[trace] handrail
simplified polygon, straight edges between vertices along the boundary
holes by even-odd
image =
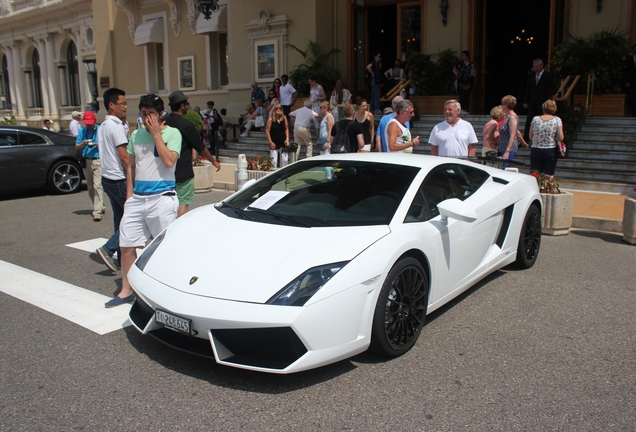
[[[411,80],[402,80],[394,87],[382,98],[381,97],[380,101],[390,101],[390,100],[397,95],[404,89],[411,84]]]
[[[569,87],[567,86],[569,82],[572,76],[568,75],[563,82],[555,95],[553,95],[553,100],[558,101],[567,101],[570,97],[576,86],[581,79],[581,75],[576,75]],[[566,87],[567,87],[567,91],[565,93],[562,97],[558,97],[558,94],[564,91]]]

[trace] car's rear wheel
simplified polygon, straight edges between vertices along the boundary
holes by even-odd
[[[532,204],[525,216],[520,234],[517,252],[517,257],[515,263],[518,267],[525,269],[532,267],[535,263],[538,257],[541,240],[541,215],[537,204]]]
[[[399,356],[410,350],[417,340],[424,324],[427,308],[429,287],[425,271],[418,260],[408,257],[397,262],[389,273],[384,283],[377,302],[373,320],[370,350],[378,354],[393,357]]]
[[[48,186],[52,193],[67,194],[78,191],[81,185],[82,178],[79,166],[71,161],[60,161],[53,165],[49,172]]]

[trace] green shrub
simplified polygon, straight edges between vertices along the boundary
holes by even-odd
[[[340,80],[340,72],[329,65],[329,61],[342,50],[335,48],[325,53],[320,44],[313,41],[309,41],[307,47],[304,51],[291,44],[287,44],[302,55],[304,60],[301,64],[295,66],[289,73],[291,83],[298,93],[298,97],[309,97],[310,87],[308,81],[309,77],[315,76],[317,83],[321,85],[328,96],[339,78]]]
[[[200,132],[203,128],[203,120],[200,114],[193,110],[189,110],[182,116],[186,119],[190,121],[194,125],[198,132]]]
[[[455,76],[453,72],[453,67],[459,62],[456,51],[452,49],[447,49],[435,54],[428,54],[417,52],[412,52],[407,55],[405,66],[409,77],[413,82],[416,88],[416,95],[422,96],[435,95],[452,95],[456,94],[455,83]]]

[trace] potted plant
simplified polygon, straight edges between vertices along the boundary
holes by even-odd
[[[455,87],[455,76],[452,71],[458,61],[456,52],[452,49],[447,49],[435,54],[429,54],[418,52],[412,52],[407,55],[405,65],[408,75],[416,89],[416,94],[409,98],[413,104],[418,106],[418,115],[435,114],[442,114],[445,100],[458,98]]]
[[[574,103],[586,103],[588,86],[592,92],[589,110],[591,115],[608,116],[625,116],[626,100],[623,85],[623,76],[625,60],[631,54],[628,45],[625,33],[615,30],[606,30],[593,34],[587,38],[571,37],[571,41],[565,42],[555,47],[551,65],[551,70],[559,77],[582,75],[582,79],[575,89]]]
[[[585,107],[579,103],[572,105],[559,104],[559,110],[556,115],[561,118],[563,124],[564,140],[569,150],[571,147],[576,133],[579,129],[583,122],[582,121],[585,115]]]
[[[555,236],[568,234],[572,223],[573,207],[573,195],[568,192],[562,192],[559,188],[559,182],[557,178],[545,176],[534,169],[530,174],[537,179],[538,184],[543,204],[542,231],[543,234]]]
[[[302,50],[290,43],[288,45],[293,48],[301,54],[303,58],[303,62],[295,66],[289,73],[291,81],[298,94],[298,98],[308,98],[310,89],[308,78],[315,75],[317,83],[321,85],[327,94],[333,89],[337,80],[340,79],[340,72],[329,65],[333,57],[342,51],[336,48],[327,52],[323,51],[322,46],[317,42],[309,40],[306,49]]]
[[[199,155],[193,162],[193,167],[195,183],[195,193],[201,193],[210,191],[213,187],[213,176],[214,168],[211,162],[204,159]]]

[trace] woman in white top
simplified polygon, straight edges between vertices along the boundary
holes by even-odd
[[[344,86],[343,81],[339,79],[336,83],[334,89],[331,94],[330,104],[333,108],[332,113],[335,121],[341,120],[338,114],[338,108],[350,103],[351,94]]]
[[[401,61],[399,59],[395,59],[394,67],[385,71],[384,75],[391,81],[391,85],[395,86],[404,79],[404,70],[402,67]]]
[[[550,178],[554,176],[557,162],[557,157],[560,152],[560,143],[564,138],[562,122],[560,118],[555,116],[557,106],[555,100],[548,100],[542,104],[543,115],[534,117],[530,126],[529,137],[531,141],[531,149],[530,164],[531,171],[535,170]]]
[[[331,107],[330,103],[327,101],[323,101],[320,105],[320,111],[322,118],[320,125],[319,136],[316,144],[320,151],[320,155],[330,154],[329,139],[331,135],[331,131],[334,124],[334,116],[330,113]]]
[[[315,113],[320,114],[320,105],[322,101],[326,100],[326,95],[324,90],[322,86],[316,82],[316,76],[310,76],[308,80],[310,87],[310,99],[312,103],[312,109]],[[315,118],[315,126],[317,132],[319,128],[319,120]]]

